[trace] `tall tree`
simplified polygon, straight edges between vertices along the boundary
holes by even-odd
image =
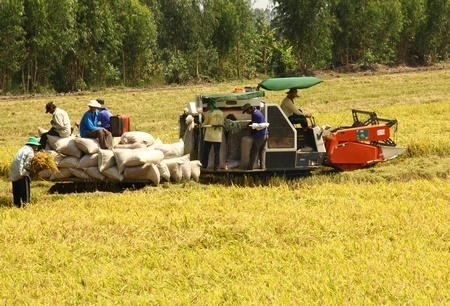
[[[121,67],[122,85],[138,85],[142,83],[147,74],[151,74],[149,64],[152,60],[152,54],[156,38],[156,27],[153,16],[150,10],[147,6],[140,4],[138,0],[119,0],[112,2],[113,12],[118,25],[117,30],[121,39],[120,48],[120,58],[116,58],[115,62],[117,67]]]
[[[0,65],[1,87],[1,92],[4,93],[5,91],[10,90],[13,85],[13,76],[15,72],[19,71],[25,55],[25,32],[23,28],[23,20],[24,8],[21,2],[13,0],[4,0],[0,2]]]
[[[426,19],[425,10],[425,0],[402,0],[402,13],[403,19],[402,25],[398,47],[397,62],[400,63],[417,63],[417,51],[415,44],[420,29],[424,27],[424,23]]]
[[[310,70],[324,67],[329,61],[331,57],[331,46],[332,42],[331,37],[330,24],[331,20],[329,12],[329,3],[325,0],[276,0],[277,6],[274,8],[276,16],[275,21],[284,36],[292,45],[296,53],[298,69],[300,73],[308,74]]]

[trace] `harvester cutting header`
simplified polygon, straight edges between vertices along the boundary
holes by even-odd
[[[202,169],[202,173],[277,173],[291,175],[306,173],[323,166],[332,167],[344,171],[360,169],[394,158],[404,152],[406,148],[398,148],[391,137],[397,128],[397,120],[379,118],[375,112],[352,110],[353,120],[352,125],[332,128],[317,126],[313,117],[309,118],[307,125],[291,121],[278,104],[264,102],[265,90],[274,91],[309,88],[323,82],[317,77],[295,77],[293,78],[272,78],[260,82],[256,88],[246,87],[245,91],[219,94],[198,94],[195,102],[189,102],[180,118],[180,136],[184,139],[185,145],[192,157],[203,158],[205,147],[205,132],[208,128],[213,129],[219,127],[205,124],[205,115],[209,109],[218,109],[223,113],[224,123],[220,126],[223,130],[219,155],[219,166],[214,161],[213,149],[209,154],[207,168]],[[252,134],[262,128],[268,128],[268,139],[265,143],[265,165],[258,164],[258,158],[253,165],[250,155],[253,139]],[[261,112],[265,119],[265,125],[252,123],[252,115],[242,110],[249,107]]]

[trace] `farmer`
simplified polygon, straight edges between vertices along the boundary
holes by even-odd
[[[99,109],[98,121],[99,125],[109,131],[111,131],[110,123],[110,119],[112,115],[110,111],[106,108],[105,103],[103,99],[97,99],[97,101],[101,106],[100,111]]]
[[[220,150],[222,139],[222,135],[224,120],[222,111],[209,103],[208,107],[211,108],[206,112],[204,121],[202,125],[209,125],[205,129],[204,145],[202,159],[202,166],[205,170],[208,165],[208,158],[212,146],[214,150],[214,171],[219,169],[220,154]]]
[[[297,89],[290,89],[287,93],[286,91],[287,96],[282,100],[281,104],[281,108],[288,118],[292,124],[296,124],[300,123],[303,128],[307,128],[308,124],[306,118],[310,118],[313,116],[310,114],[304,114],[301,110],[296,108],[294,103],[294,99],[298,97],[298,93]]]
[[[24,206],[30,202],[30,183],[31,161],[34,156],[34,152],[37,150],[40,145],[36,137],[30,137],[27,143],[16,154],[12,163],[11,167],[10,176],[9,178],[12,183],[13,201],[16,206],[20,208]]]
[[[50,130],[45,133],[41,134],[40,143],[38,150],[45,149],[47,141],[47,135],[57,136],[62,138],[69,137],[72,133],[73,129],[71,126],[70,119],[66,111],[57,107],[53,102],[48,102],[46,105],[46,113],[52,114],[52,118],[50,122],[51,126]]]
[[[98,122],[99,110],[102,106],[95,100],[91,100],[88,104],[89,110],[85,112],[81,120],[80,125],[80,133],[81,137],[86,138],[94,138],[98,139],[100,148],[110,150],[113,146],[113,138],[112,133],[100,126],[98,126]]]
[[[250,152],[249,162],[247,170],[252,170],[257,156],[259,161],[261,170],[266,170],[266,166],[265,162],[266,158],[266,144],[268,140],[268,131],[267,127],[262,129],[252,129],[252,135],[253,139],[252,146]],[[246,103],[242,108],[243,112],[242,113],[251,114],[251,124],[257,123],[258,124],[265,123],[265,119],[263,114],[257,109],[253,107],[250,103]]]

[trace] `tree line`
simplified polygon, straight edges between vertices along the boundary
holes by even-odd
[[[428,65],[449,59],[450,33],[450,1],[444,0],[276,0],[266,9],[252,9],[252,0],[16,0],[0,0],[0,59],[1,93],[35,92],[52,91],[65,92],[112,86],[142,87],[157,83],[184,83],[191,80],[211,79],[218,81],[229,79],[252,78],[259,74],[278,76],[307,75],[314,70],[327,69],[351,64],[366,68],[378,63],[390,65]]]

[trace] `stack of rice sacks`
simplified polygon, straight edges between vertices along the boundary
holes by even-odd
[[[39,173],[41,178],[52,181],[68,181],[72,178],[87,180],[138,181],[151,182],[156,186],[165,181],[178,183],[187,180],[199,181],[201,163],[197,160],[191,161],[189,154],[185,154],[183,139],[174,143],[164,144],[160,139],[156,139],[150,134],[146,132],[133,131],[124,133],[121,137],[114,138],[116,144],[112,150],[101,150],[97,139],[76,137],[62,138],[55,136],[48,135],[46,151],[52,155],[58,167],[59,172],[51,173],[45,170]]]

